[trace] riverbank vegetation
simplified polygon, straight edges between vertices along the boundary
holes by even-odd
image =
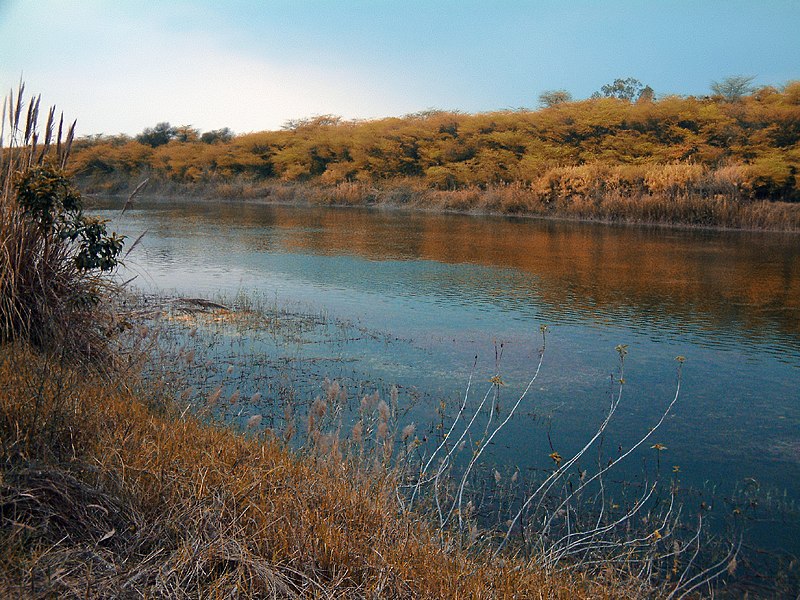
[[[327,454],[298,456],[269,436],[246,436],[227,428],[205,424],[172,410],[158,414],[147,407],[148,394],[124,377],[108,378],[85,366],[66,366],[57,356],[35,353],[23,345],[4,346],[0,362],[0,465],[0,517],[0,587],[8,597],[229,597],[392,597],[558,598],[626,596],[624,582],[614,578],[591,581],[577,574],[549,575],[519,559],[502,560],[444,547],[423,519],[398,514],[392,472],[335,461]]]
[[[543,94],[543,108],[476,114],[431,110],[401,117],[366,121],[347,121],[331,115],[289,122],[282,130],[236,135],[226,129],[202,133],[188,126],[174,127],[165,122],[134,137],[101,135],[76,141],[72,170],[84,190],[94,193],[124,193],[149,176],[151,193],[176,193],[237,198],[268,198],[279,201],[343,204],[382,204],[432,209],[552,216],[607,220],[786,230],[800,230],[800,82],[754,90],[731,77],[713,86],[714,95],[703,97],[656,96],[647,87],[632,96],[624,79],[588,100],[574,101],[563,91]]]

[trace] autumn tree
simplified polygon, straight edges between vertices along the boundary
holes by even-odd
[[[636,101],[638,103],[647,103],[655,101],[655,93],[653,89],[648,84],[640,92]]]
[[[762,89],[742,97],[736,105],[716,99],[664,95],[656,99],[652,89],[630,78],[614,80],[595,95],[624,101],[571,101],[565,90],[548,90],[539,96],[543,107],[556,106],[558,110],[502,111],[471,115],[437,109],[380,120],[350,121],[329,114],[290,122],[281,130],[236,136],[227,128],[194,136],[194,132],[162,123],[133,140],[103,136],[76,140],[72,166],[81,177],[113,180],[113,174],[128,178],[144,171],[167,179],[189,181],[240,176],[333,184],[345,181],[373,183],[396,178],[418,178],[429,186],[444,189],[490,186],[518,182],[532,185],[547,197],[567,197],[571,194],[590,194],[594,189],[647,190],[708,190],[727,185],[742,197],[796,200],[800,195],[800,160],[795,149],[800,139],[800,82]]]
[[[183,143],[199,141],[199,130],[188,125],[185,125],[174,128],[175,133],[174,135],[174,139]]]

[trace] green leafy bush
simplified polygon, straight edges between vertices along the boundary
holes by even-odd
[[[106,225],[107,221],[83,215],[81,196],[61,170],[51,165],[45,164],[31,167],[17,175],[16,184],[17,201],[23,213],[37,224],[44,239],[74,244],[74,258],[76,267],[82,271],[97,269],[104,272],[113,270],[118,265],[118,259],[125,238],[114,233],[108,235]]]

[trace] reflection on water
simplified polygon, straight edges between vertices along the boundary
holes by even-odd
[[[125,226],[135,232],[137,219],[149,229],[148,242],[157,234],[162,242],[147,259],[164,267],[184,269],[191,273],[205,270],[202,254],[213,253],[218,265],[241,275],[243,286],[264,252],[308,256],[354,256],[373,261],[433,261],[440,264],[486,266],[490,269],[408,268],[398,264],[370,272],[366,281],[362,270],[331,270],[323,260],[301,265],[305,277],[326,285],[365,288],[376,293],[459,295],[474,290],[475,300],[488,302],[495,308],[523,312],[534,307],[544,319],[565,323],[592,321],[601,324],[618,318],[658,329],[665,336],[697,333],[705,344],[763,343],[763,349],[777,355],[800,346],[800,245],[795,235],[730,232],[682,231],[494,218],[471,219],[460,216],[377,212],[354,209],[307,209],[241,204],[190,208],[185,205],[158,206],[157,223],[150,222],[152,207],[147,207],[147,217],[137,212]],[[187,226],[197,233],[195,239],[186,239]]]
[[[417,350],[375,349],[359,359],[384,377],[453,397],[464,385],[474,354],[482,357],[478,367],[492,371],[494,339],[505,343],[504,373],[512,395],[515,383],[525,381],[538,346],[534,336],[542,322],[551,325],[550,350],[532,411],[555,415],[552,434],[575,446],[594,426],[605,405],[608,373],[615,367],[615,344],[629,343],[626,377],[631,388],[612,435],[624,446],[655,421],[674,390],[674,356],[687,355],[684,390],[676,411],[655,441],[668,442],[670,463],[680,465],[685,480],[731,483],[755,476],[761,485],[800,499],[800,239],[792,235],[658,229],[351,209],[309,208],[236,204],[141,203],[121,218],[116,210],[104,211],[117,229],[131,236],[149,231],[128,262],[142,284],[193,295],[256,290],[284,301],[302,301],[336,316],[413,341]],[[547,464],[546,446],[521,424],[512,428],[514,444],[496,452],[518,463]]]

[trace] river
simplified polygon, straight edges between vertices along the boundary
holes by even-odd
[[[114,200],[99,200],[98,208],[113,228],[131,237],[147,232],[127,261],[127,273],[136,274],[140,289],[193,296],[258,293],[282,303],[293,303],[405,343],[338,348],[360,362],[362,372],[379,373],[381,380],[422,389],[428,398],[459,398],[477,355],[476,377],[485,382],[494,372],[496,346],[504,345],[500,370],[507,387],[502,392],[509,406],[537,363],[540,324],[549,326],[544,366],[521,415],[534,416],[533,425],[521,417],[512,422],[493,459],[518,466],[547,466],[553,439],[562,455],[575,451],[596,427],[609,402],[609,376],[618,366],[617,344],[627,344],[624,398],[608,435],[609,445],[627,447],[649,430],[675,394],[677,356],[685,357],[679,402],[650,442],[666,445],[660,459],[678,469],[682,485],[702,491],[687,501],[699,503],[706,493],[718,512],[734,509],[741,490],[756,490],[762,504],[750,527],[768,546],[797,553],[800,528],[796,503],[800,498],[800,236],[771,233],[703,231],[348,208],[275,206],[262,204],[140,200],[122,216]]]

